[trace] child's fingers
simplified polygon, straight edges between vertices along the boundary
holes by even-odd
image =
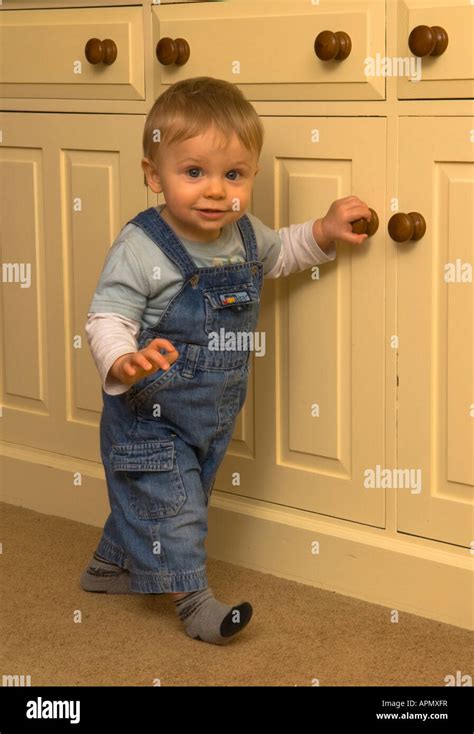
[[[173,352],[169,352],[163,355],[161,355],[169,365],[173,364],[178,358],[179,357],[179,353],[175,350]]]
[[[169,340],[162,338],[155,338],[148,344],[148,348],[153,348],[157,350],[164,347],[170,352],[176,351],[174,346]]]
[[[159,368],[167,370],[173,362],[177,360],[179,355],[177,351],[169,340],[159,338],[152,340],[146,348],[131,354],[127,360],[122,364],[122,369],[125,375],[131,378],[139,376],[141,371],[149,373],[154,368]],[[169,350],[166,355],[161,354],[158,348],[165,348]]]
[[[136,369],[129,363],[128,362],[124,362],[122,366],[122,368],[126,375],[132,377],[136,374]]]
[[[145,351],[144,349],[144,354],[149,361],[154,363],[155,365],[164,369],[168,369],[170,365],[177,359],[178,355],[177,351],[175,350],[164,355],[149,346]]]
[[[154,366],[145,356],[142,352],[137,352],[132,355],[130,360],[129,365],[136,365],[140,367],[146,371],[148,371]]]
[[[362,205],[353,206],[347,209],[345,213],[344,219],[350,223],[358,219],[363,218],[370,222],[372,215],[369,208],[365,205],[361,204]]]

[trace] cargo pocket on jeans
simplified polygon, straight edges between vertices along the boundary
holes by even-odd
[[[117,444],[112,447],[110,454],[111,469],[115,472],[123,472],[126,477],[130,494],[130,505],[137,516],[144,520],[154,520],[176,515],[186,501],[187,497],[185,489],[177,463],[176,450],[173,440],[165,439],[124,444]]]

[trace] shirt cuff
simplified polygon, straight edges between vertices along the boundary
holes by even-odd
[[[327,262],[334,260],[337,254],[335,241],[332,242],[326,250],[322,250],[314,238],[313,233],[313,227],[315,220],[309,220],[304,223],[304,235],[307,242],[312,247],[317,250],[318,263]]]
[[[103,365],[101,365],[101,369],[103,369],[102,380],[104,392],[110,395],[117,395],[125,393],[131,386],[123,383],[109,374],[109,371],[115,361],[120,357],[127,353],[122,346],[108,356]]]

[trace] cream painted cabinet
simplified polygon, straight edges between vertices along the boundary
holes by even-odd
[[[398,94],[401,99],[450,98],[472,98],[474,94],[474,4],[465,0],[400,0],[399,7],[398,38],[398,58],[403,60],[408,59],[413,67],[414,74],[400,75],[398,79]]]
[[[2,138],[0,171],[3,279],[1,300],[3,333],[2,438],[10,442],[95,461],[100,461],[96,422],[101,408],[100,382],[86,340],[84,325],[88,307],[108,248],[125,221],[146,206],[146,190],[140,168],[140,138],[144,122],[143,116],[1,113]]]
[[[159,94],[167,86],[181,79],[194,76],[212,75],[238,84],[249,100],[289,99],[293,100],[326,99],[382,99],[385,95],[384,78],[369,77],[364,74],[364,58],[377,53],[384,57],[385,41],[385,5],[379,0],[345,0],[322,3],[305,0],[254,0],[250,2],[200,3],[189,5],[167,5],[153,8],[153,38],[155,53],[155,95]],[[333,35],[322,38],[322,44],[328,58],[319,58],[314,45],[323,31]],[[173,42],[179,38],[181,44],[176,53],[169,43],[162,49],[156,50],[157,42],[165,38]],[[348,51],[342,53],[340,37],[335,34],[343,32]],[[335,46],[328,49],[326,44]]]
[[[325,212],[332,201],[355,192],[380,214],[379,231],[358,248],[339,242],[337,262],[318,267],[319,280],[310,270],[267,284],[260,328],[266,333],[266,357],[253,356],[253,402],[244,408],[233,453],[226,457],[217,482],[226,491],[384,528],[386,491],[397,490],[398,531],[468,547],[473,533],[474,437],[473,403],[474,385],[474,294],[471,277],[474,260],[472,118],[400,118],[399,122],[399,211],[421,213],[426,222],[426,233],[420,240],[395,243],[388,234],[384,205],[386,194],[383,160],[386,146],[386,127],[384,119],[265,118],[266,141],[254,190],[253,211],[274,229],[314,217],[315,202]],[[382,473],[389,466],[385,452],[386,418],[381,408],[386,390],[396,407],[398,459],[393,475],[406,486],[366,488],[366,470]],[[384,319],[386,248],[396,248],[398,344],[388,345]],[[385,383],[385,358],[397,360],[396,383]],[[235,471],[242,477],[238,485],[231,484]]]
[[[398,351],[398,466],[418,470],[422,488],[419,493],[400,491],[398,498],[398,531],[468,547],[472,541],[474,525],[473,500],[474,472],[474,292],[472,278],[474,262],[474,192],[473,119],[468,117],[450,118],[401,117],[400,122],[399,174],[400,210],[419,212],[427,221],[427,231],[423,239],[398,243],[398,285],[397,289],[399,346]]]
[[[384,119],[300,118],[264,118],[265,145],[254,189],[253,212],[275,229],[316,217],[316,211],[326,211],[334,200],[355,192],[381,215],[379,231],[360,248],[339,245],[337,261],[284,278],[264,283],[265,302],[259,327],[266,335],[265,356],[253,355],[254,399],[252,414],[244,409],[239,437],[238,456],[228,456],[222,472],[224,490],[384,528],[385,520],[385,493],[360,490],[363,468],[384,464],[384,415],[380,408],[384,399],[384,303],[385,241],[384,224],[385,178],[383,162],[386,146],[386,127]],[[241,474],[241,485],[233,487],[230,478],[235,470]],[[250,425],[256,426],[254,436],[250,432]]]
[[[208,549],[211,556],[386,606],[473,629],[474,456],[473,131],[472,105],[474,4],[464,0],[242,0],[188,3],[115,0],[65,0],[60,9],[53,0],[4,0],[0,7],[1,78],[0,153],[2,244],[2,322],[1,407],[2,499],[101,526],[109,513],[99,453],[100,381],[85,339],[87,310],[109,246],[129,218],[157,201],[145,187],[140,166],[143,123],[156,97],[177,80],[204,74],[236,83],[260,114],[266,135],[250,210],[272,229],[323,216],[333,200],[356,194],[379,214],[379,230],[360,247],[337,242],[337,260],[278,280],[265,280],[258,331],[265,336],[265,356],[253,355],[246,401],[216,480],[210,508]],[[422,216],[427,228],[419,240],[395,236],[394,215],[410,230],[412,212]],[[81,474],[80,492],[72,479]]]
[[[139,7],[84,8],[71,8],[12,11],[7,10],[2,13],[0,27],[0,43],[2,66],[0,90],[0,96],[35,98],[41,97],[123,99],[143,99],[145,95],[144,83],[142,14]]]

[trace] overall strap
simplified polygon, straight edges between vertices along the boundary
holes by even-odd
[[[258,251],[254,229],[247,215],[243,215],[236,223],[240,231],[244,244],[246,252],[246,261],[258,261]]]
[[[161,216],[155,207],[151,207],[139,213],[127,223],[132,223],[141,228],[147,235],[176,265],[182,273],[185,281],[195,273],[196,269],[196,265],[177,236],[168,224]]]

